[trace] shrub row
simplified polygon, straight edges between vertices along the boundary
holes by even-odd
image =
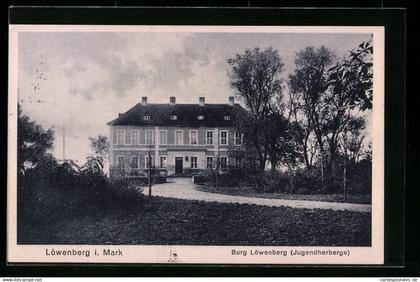
[[[217,173],[214,171],[206,171],[195,177],[195,183],[223,187],[252,187],[256,192],[277,193],[310,194],[331,193],[341,193],[343,189],[343,170],[339,167],[332,173],[324,177],[324,186],[323,188],[320,169],[315,168],[308,170],[300,169],[293,171],[282,172],[280,171],[267,171],[261,172],[246,168],[240,169],[230,169],[222,174]],[[350,166],[347,168],[346,183],[348,193],[355,194],[367,194],[371,193],[371,162],[362,162],[355,166]]]
[[[117,209],[136,209],[143,204],[142,184],[138,179],[132,178],[123,178],[110,181],[104,174],[84,172],[80,173],[74,171],[58,167],[48,173],[36,171],[29,171],[24,175],[20,175],[18,183],[18,222],[22,224],[48,222],[62,219],[67,217],[82,216],[93,213],[113,212]]]

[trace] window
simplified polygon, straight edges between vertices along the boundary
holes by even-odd
[[[175,115],[171,115],[171,120],[177,120],[177,116]]]
[[[242,134],[241,134],[238,132],[234,132],[234,145],[241,145],[242,143]]]
[[[224,120],[228,121],[231,120],[231,116],[224,116]]]
[[[227,169],[227,158],[226,156],[222,156],[221,158],[220,156],[220,168],[223,170]]]
[[[124,156],[117,156],[117,168],[121,170],[124,170]]]
[[[160,144],[162,145],[166,145],[167,143],[167,131],[165,130],[161,130],[159,134],[160,136]]]
[[[228,132],[226,131],[220,131],[220,144],[223,145],[227,145],[228,143]]]
[[[136,170],[139,169],[139,157],[137,156],[132,156],[131,159],[131,166],[132,170]]]
[[[183,143],[183,132],[182,130],[179,130],[175,131],[175,140],[177,145],[182,145]]]
[[[198,118],[196,119],[200,120],[204,120],[204,116],[201,115],[196,117]]]
[[[151,116],[150,115],[147,115],[143,116],[143,119],[146,120],[150,120],[151,118]]]
[[[165,169],[166,168],[166,164],[167,158],[166,156],[161,156],[160,159],[159,167],[162,169]]]
[[[152,157],[151,155],[149,160],[149,156],[145,156],[145,168],[148,169],[153,167],[153,155]]]
[[[153,144],[153,131],[151,130],[146,130],[146,144],[149,145]]]
[[[139,145],[140,141],[140,135],[138,130],[133,130],[131,131],[132,143],[134,145]]]
[[[241,159],[238,157],[234,157],[234,167],[236,168],[240,168],[241,166]]]
[[[125,138],[124,134],[125,134],[124,130],[117,130],[117,143],[118,145],[122,145],[125,144]]]
[[[190,133],[190,144],[192,145],[196,145],[198,144],[197,137],[197,131],[195,130],[191,130]]]
[[[209,145],[213,145],[213,131],[206,131],[206,144]]]
[[[213,158],[212,156],[208,156],[207,159],[207,167],[208,169],[212,169],[213,167]]]
[[[190,161],[191,165],[192,170],[193,169],[197,168],[197,157],[191,157],[191,163]]]

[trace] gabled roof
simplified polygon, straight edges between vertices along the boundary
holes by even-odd
[[[144,105],[140,103],[124,113],[119,115],[119,117],[107,123],[109,125],[123,125],[146,126],[173,126],[198,127],[202,126],[207,127],[232,127],[236,116],[245,110],[238,104],[231,105],[225,104],[206,104],[203,106],[196,104],[177,104],[173,105],[167,104],[150,104]],[[177,120],[171,120],[171,115],[177,115]],[[151,116],[150,120],[145,120],[143,116]],[[198,120],[197,116],[204,116],[204,120]],[[231,120],[225,120],[224,116],[231,116]]]

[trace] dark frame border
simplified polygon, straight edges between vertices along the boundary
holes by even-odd
[[[105,7],[101,8],[19,7],[10,7],[9,12],[9,24],[79,24],[130,25],[134,24],[155,25],[286,25],[385,26],[385,235],[385,266],[281,266],[235,265],[157,265],[127,264],[113,265],[93,264],[89,265],[73,264],[31,264],[7,265],[0,275],[13,276],[55,276],[59,275],[78,276],[82,275],[93,276],[128,276],[146,275],[151,276],[264,276],[289,275],[312,276],[316,275],[337,276],[354,275],[369,276],[380,273],[394,276],[397,272],[402,271],[405,264],[405,197],[404,193],[405,157],[405,9],[313,9],[241,8],[228,9],[218,8],[123,8]],[[4,189],[1,189],[2,209],[2,242],[6,242],[6,181],[3,177]],[[7,95],[3,97],[3,126],[7,127]],[[6,263],[6,245],[1,244],[1,263]],[[6,172],[7,163],[2,163],[1,169]],[[7,141],[7,134],[3,140]]]

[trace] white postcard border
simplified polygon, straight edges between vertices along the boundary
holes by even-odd
[[[7,224],[7,259],[9,263],[32,263],[36,262],[49,263],[177,263],[200,264],[332,264],[336,265],[349,264],[383,264],[384,258],[384,99],[384,26],[367,26],[363,27],[349,26],[200,26],[120,26],[78,25],[9,25],[9,86],[8,125]],[[373,149],[372,202],[372,247],[330,247],[234,246],[200,246],[148,245],[137,246],[117,245],[110,246],[92,245],[18,245],[16,235],[17,225],[16,221],[17,201],[16,193],[17,181],[17,125],[18,37],[19,32],[216,32],[301,33],[373,33],[373,64],[374,68],[373,99],[372,145]],[[83,255],[67,256],[55,256],[50,254],[54,250],[72,250]],[[103,256],[103,249],[121,250],[123,256]],[[272,251],[273,255],[252,255],[253,251]],[[247,251],[247,255],[233,255],[232,250],[239,251]],[[302,251],[307,252],[305,256],[297,255]]]

